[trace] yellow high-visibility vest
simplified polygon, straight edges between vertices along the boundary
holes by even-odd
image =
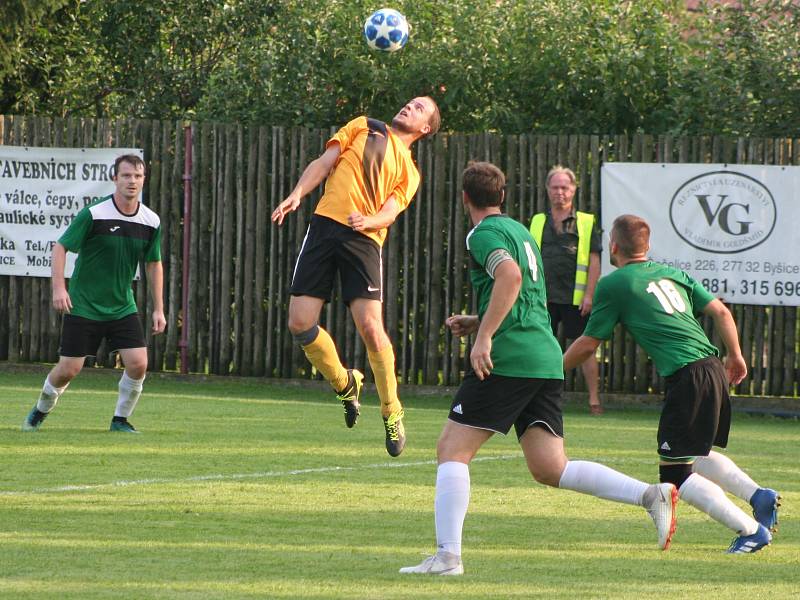
[[[590,252],[591,234],[595,219],[594,214],[576,211],[578,242],[576,262],[576,268],[575,285],[573,295],[573,305],[579,306],[584,296],[587,284]],[[546,213],[538,213],[533,216],[530,226],[530,232],[540,249],[546,217]]]

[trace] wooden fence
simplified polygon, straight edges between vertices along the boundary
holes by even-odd
[[[193,122],[192,170],[191,259],[188,269],[189,311],[181,312],[184,125],[178,122],[0,117],[0,144],[69,147],[143,147],[150,171],[144,201],[162,216],[167,332],[148,340],[152,370],[179,369],[181,326],[188,325],[188,367],[189,371],[287,378],[314,376],[286,328],[287,293],[295,258],[320,190],[316,192],[279,228],[271,224],[269,214],[291,189],[307,163],[321,153],[332,131]],[[468,159],[491,160],[507,173],[507,211],[524,222],[547,205],[543,179],[556,162],[574,168],[581,184],[576,197],[577,208],[600,215],[600,167],[603,161],[800,164],[800,140],[711,137],[556,135],[484,135],[440,135],[416,144],[416,159],[423,177],[416,199],[393,226],[384,249],[385,322],[396,351],[398,376],[402,383],[457,384],[469,349],[444,331],[445,316],[472,308],[464,240],[468,227],[460,202],[460,174]],[[798,376],[798,310],[794,307],[736,306],[732,308],[739,327],[750,374],[736,392],[757,395],[795,395]],[[48,279],[0,276],[0,361],[56,361],[60,319],[51,309]],[[602,348],[601,391],[641,393],[660,390],[662,383],[647,357],[620,328]],[[369,370],[364,348],[342,303],[335,300],[323,309],[322,322],[335,339],[347,365]],[[151,309],[144,282],[136,284],[136,299],[144,316]],[[583,389],[580,376],[569,375],[567,389]],[[97,360],[101,365],[109,359],[101,353]]]

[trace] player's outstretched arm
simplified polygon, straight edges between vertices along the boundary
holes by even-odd
[[[729,382],[735,385],[741,382],[747,374],[747,367],[741,352],[735,321],[726,306],[718,299],[714,299],[705,306],[703,310],[704,314],[712,317],[716,329],[725,345],[726,351],[724,362]]]
[[[568,348],[563,357],[565,372],[573,369],[582,364],[591,356],[595,353],[602,340],[588,336],[579,336]]]
[[[64,274],[66,261],[66,248],[61,244],[56,242],[52,251],[51,283],[52,291],[52,305],[55,310],[59,312],[70,313],[72,306],[70,297],[66,287]]]
[[[166,324],[163,307],[163,269],[161,261],[147,262],[145,267],[147,274],[149,287],[153,303],[152,322],[152,332],[157,335],[165,330]]]
[[[272,213],[271,220],[281,226],[286,215],[297,209],[302,198],[318,186],[329,174],[335,165],[340,153],[340,147],[338,143],[332,145],[319,157],[310,163],[305,169],[292,192],[278,206]]]

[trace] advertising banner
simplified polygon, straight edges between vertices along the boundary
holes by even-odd
[[[651,228],[651,259],[677,267],[687,272],[723,301],[740,304],[800,306],[800,166],[703,164],[606,163],[601,170],[602,223],[605,243],[602,272],[606,274],[614,269],[607,260],[608,233],[615,218],[622,214],[634,214],[646,219]]]
[[[115,190],[111,177],[116,157],[126,154],[144,155],[141,149],[114,148],[100,149],[70,148],[32,148],[0,145],[0,275],[14,275],[51,277],[51,253],[54,244],[80,209],[100,198],[110,195]],[[71,276],[76,255],[67,253],[66,277]]]

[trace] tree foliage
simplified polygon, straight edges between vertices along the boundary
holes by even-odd
[[[69,0],[3,0],[2,11],[2,20],[0,20],[0,84],[13,80],[20,70],[25,70],[24,61],[19,61],[20,57],[28,55],[23,46],[30,40],[32,30],[36,28],[38,23],[50,21],[52,14]],[[1,90],[4,96],[18,93],[18,89],[10,85],[6,88]],[[30,82],[34,85],[41,82]]]
[[[612,0],[498,0],[490,3],[471,0],[398,0],[392,5],[406,14],[413,30],[407,48],[391,55],[369,52],[360,35],[364,19],[378,5],[364,0],[149,0],[110,2],[102,0],[50,0],[48,10],[37,12],[37,22],[19,34],[0,73],[0,112],[147,118],[186,118],[315,126],[337,125],[362,112],[388,119],[404,101],[417,94],[430,94],[440,103],[445,129],[467,132],[489,130],[509,132],[610,133],[626,132],[800,136],[800,5],[790,0],[745,0],[736,6],[708,0],[691,12],[681,0],[622,1]]]

